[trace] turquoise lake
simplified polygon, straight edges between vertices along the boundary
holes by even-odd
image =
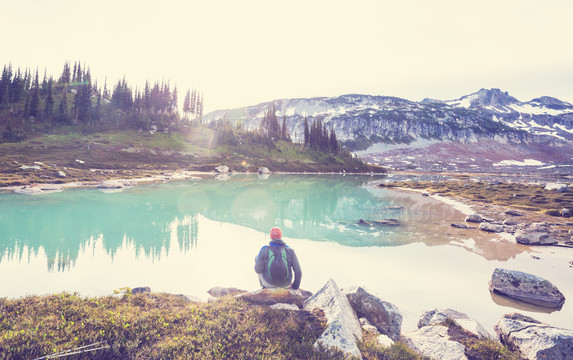
[[[122,287],[150,286],[153,291],[180,293],[204,300],[210,287],[225,286],[254,290],[260,287],[254,269],[254,259],[261,247],[268,242],[270,227],[281,226],[284,240],[296,251],[303,269],[302,288],[316,293],[330,277],[342,288],[361,284],[398,307],[404,316],[403,331],[413,330],[422,311],[437,308],[454,308],[481,322],[491,332],[502,314],[518,311],[555,326],[573,329],[573,270],[567,264],[573,257],[571,249],[549,248],[530,248],[516,244],[511,240],[473,230],[453,229],[450,223],[463,220],[464,214],[441,201],[412,192],[385,189],[375,186],[384,181],[384,177],[324,175],[275,175],[265,178],[254,175],[235,175],[224,181],[213,178],[134,186],[115,193],[108,193],[92,188],[67,189],[61,192],[32,196],[0,192],[0,297],[19,297],[34,294],[77,292],[86,296],[108,295]],[[524,271],[547,278],[563,292],[567,300],[561,311],[549,311],[509,301],[489,293],[488,282],[495,267]],[[400,226],[366,226],[356,224],[360,220],[398,219]]]

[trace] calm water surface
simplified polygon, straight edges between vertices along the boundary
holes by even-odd
[[[68,291],[88,296],[107,295],[122,287],[150,286],[152,290],[179,293],[204,298],[208,289],[215,286],[227,286],[253,290],[260,286],[253,269],[254,258],[262,245],[268,242],[270,227],[281,226],[285,241],[296,250],[303,269],[302,288],[315,292],[331,277],[342,287],[362,285],[398,306],[404,315],[403,330],[414,330],[419,315],[426,309],[449,307],[466,313],[479,321],[490,330],[504,313],[519,311],[556,326],[573,329],[573,270],[567,266],[573,255],[568,249],[547,248],[532,249],[477,231],[450,228],[451,221],[463,221],[463,214],[439,201],[412,193],[376,188],[381,179],[357,176],[272,176],[266,179],[253,175],[236,175],[225,181],[213,179],[184,181],[133,187],[117,193],[105,193],[95,189],[69,189],[62,192],[35,196],[0,193],[0,297],[12,297]],[[488,292],[488,282],[495,267],[525,271],[544,277],[559,287],[568,300],[561,311],[549,312],[494,297]],[[400,220],[401,226],[372,227],[357,225],[358,219],[379,220],[388,218]]]

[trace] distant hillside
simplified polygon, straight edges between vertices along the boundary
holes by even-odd
[[[238,109],[214,111],[203,116],[206,122],[224,119],[247,128],[258,127],[266,109],[274,103],[278,116],[285,119],[293,141],[302,141],[305,119],[321,118],[327,128],[334,128],[339,141],[368,160],[385,165],[415,167],[423,163],[425,168],[448,169],[448,162],[461,165],[481,155],[479,167],[493,168],[496,162],[489,158],[488,148],[498,148],[495,152],[508,155],[503,160],[523,161],[527,158],[537,160],[538,164],[573,165],[573,104],[546,96],[523,102],[498,89],[482,89],[477,92],[454,100],[445,101],[428,99],[418,102],[388,96],[348,95],[303,99],[283,99]],[[429,146],[438,143],[444,143],[439,157],[435,156]],[[456,163],[455,155],[468,155]],[[398,148],[402,149],[400,155],[395,155]],[[427,149],[420,156],[419,149]],[[387,157],[388,152],[393,152],[394,156]],[[459,145],[447,147],[447,143]],[[449,148],[456,152],[450,154]]]

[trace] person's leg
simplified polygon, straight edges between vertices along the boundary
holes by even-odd
[[[276,286],[272,284],[271,284],[264,280],[263,274],[259,274],[259,279],[260,283],[263,288],[276,288]]]

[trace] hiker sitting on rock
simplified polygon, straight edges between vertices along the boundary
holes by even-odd
[[[287,246],[285,242],[281,239],[282,233],[279,227],[273,227],[270,234],[271,240],[269,244],[262,247],[256,258],[255,270],[259,277],[262,288],[286,288],[290,285],[292,289],[298,289],[300,285],[302,274],[300,265],[294,250]],[[294,272],[294,282],[292,281]]]

